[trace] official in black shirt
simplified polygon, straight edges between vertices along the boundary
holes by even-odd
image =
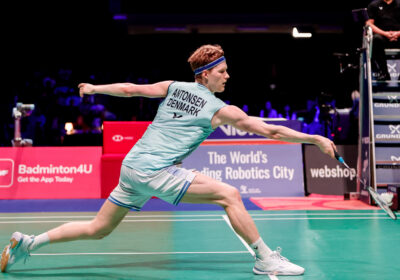
[[[400,0],[374,0],[367,7],[369,19],[367,20],[366,24],[370,26],[374,34],[373,39],[372,55],[373,61],[372,67],[377,74],[377,80],[391,80],[388,70],[384,49],[387,48],[400,48]]]

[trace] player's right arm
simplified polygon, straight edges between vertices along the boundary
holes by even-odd
[[[238,129],[266,137],[271,139],[295,143],[308,143],[317,145],[323,153],[327,154],[334,159],[334,151],[336,148],[333,142],[328,138],[318,135],[312,135],[304,133],[279,125],[268,124],[259,118],[255,117],[249,116],[239,108],[231,105],[232,106],[226,106],[222,108],[213,116],[212,123],[213,128],[226,124],[231,125]]]
[[[86,94],[91,95],[98,93],[99,94],[104,94],[121,97],[130,97],[141,96],[145,97],[154,98],[165,97],[167,94],[168,88],[172,81],[165,81],[152,84],[141,84],[139,85],[131,83],[119,83],[100,85],[95,85],[87,83],[81,83],[78,85],[79,91],[81,97]]]

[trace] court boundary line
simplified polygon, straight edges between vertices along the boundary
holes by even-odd
[[[385,216],[386,214],[382,212],[373,212],[371,213],[269,213],[249,214],[253,217],[274,216]],[[9,216],[0,216],[0,220],[5,219],[39,219],[62,218],[93,218],[97,215],[79,215],[61,216],[57,215],[47,216],[15,216],[11,217]],[[221,217],[221,214],[191,214],[189,215],[130,215],[125,217],[125,219],[133,218],[137,219],[144,218],[150,218],[154,217],[156,218],[171,217],[175,218],[186,217]],[[20,214],[18,213],[8,213],[11,214]]]
[[[254,257],[255,257],[255,254],[253,250],[241,236],[239,236],[233,228],[227,215],[222,215],[223,220],[224,220],[229,227],[241,242],[245,247],[250,254]]]
[[[236,233],[236,232],[233,228],[227,215],[225,214],[226,215],[222,215],[222,216],[226,223],[236,236],[246,248],[249,253],[254,257],[252,258],[256,258],[256,255],[254,251],[241,236]],[[277,276],[273,275],[266,274],[272,280],[279,280]]]
[[[253,218],[254,221],[279,221],[300,220],[387,220],[391,218],[383,216],[372,216],[370,217],[302,217],[272,218]],[[145,219],[147,220],[140,219],[132,220],[126,219],[122,220],[122,223],[128,223],[151,222],[209,222],[224,221],[223,217],[222,219]],[[24,223],[28,224],[43,223],[60,223],[73,222],[77,220],[33,220],[35,221],[29,220],[21,220],[19,221],[0,221],[0,224],[20,224]],[[83,221],[90,221],[88,220],[80,220]]]
[[[249,252],[245,251],[215,251],[217,252],[209,251],[204,252],[198,251],[189,252],[180,251],[178,252],[100,252],[92,253],[88,252],[80,253],[33,253],[30,255],[35,256],[68,256],[89,255],[164,255],[185,254],[246,254]]]

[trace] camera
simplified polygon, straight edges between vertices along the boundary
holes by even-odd
[[[14,119],[14,138],[12,141],[12,146],[15,147],[28,147],[32,146],[33,142],[31,139],[22,139],[21,134],[21,124],[20,122],[22,117],[29,116],[35,108],[35,104],[28,104],[18,103],[17,102],[16,107],[13,108],[12,115]]]
[[[35,108],[35,105],[33,104],[28,104],[18,103],[17,102],[16,107],[13,108],[13,115],[14,119],[20,118],[25,116],[29,116]]]

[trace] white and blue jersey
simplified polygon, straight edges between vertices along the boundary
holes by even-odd
[[[142,137],[134,146],[126,156],[122,164],[137,171],[148,174],[181,162],[186,157],[196,149],[209,135],[214,130],[211,126],[211,119],[217,111],[226,105],[223,101],[218,98],[206,87],[198,83],[192,82],[173,82],[168,89],[167,96],[159,106],[157,114],[154,120]]]

